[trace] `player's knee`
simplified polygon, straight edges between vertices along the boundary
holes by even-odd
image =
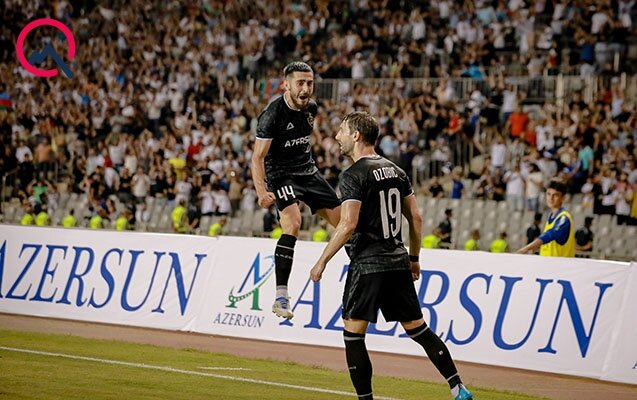
[[[282,227],[283,233],[297,237],[299,233],[301,225],[301,217],[297,218],[299,219],[295,218],[289,220],[284,224],[282,224]]]

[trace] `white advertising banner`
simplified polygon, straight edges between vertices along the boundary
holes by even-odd
[[[188,331],[257,339],[342,347],[341,298],[349,261],[343,250],[331,261],[319,283],[310,282],[309,271],[324,247],[323,243],[297,242],[290,284],[291,301],[295,317],[290,321],[281,320],[270,313],[275,294],[274,255],[275,240],[225,237],[217,238],[189,236],[6,226],[0,226],[0,312],[14,313]],[[545,258],[481,252],[421,250],[422,277],[415,284],[425,319],[432,329],[442,337],[457,360],[560,373],[637,384],[637,274],[628,263],[579,259]],[[407,338],[399,324],[385,322],[381,316],[378,323],[370,325],[367,337],[368,349],[424,356],[423,349]]]
[[[203,237],[124,232],[25,227],[0,225],[0,312],[32,315],[177,330],[189,330],[204,303],[213,267],[214,252],[218,247],[219,241]]]
[[[601,379],[620,382],[637,383],[637,263],[632,262],[630,274],[627,280],[627,288],[622,306],[617,314],[617,320],[612,330],[613,334],[613,339],[611,344],[611,348],[605,361],[604,372]]]

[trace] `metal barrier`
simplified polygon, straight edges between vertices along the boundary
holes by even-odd
[[[526,93],[526,101],[538,103],[546,101],[563,103],[569,101],[576,92],[581,92],[584,101],[589,102],[595,101],[601,92],[610,87],[611,78],[594,75],[583,78],[579,76],[556,75],[533,77],[524,76],[516,77],[505,77],[504,82],[511,85],[515,91]],[[358,85],[366,86],[372,93],[389,88],[394,89],[398,87],[402,93],[408,93],[413,90],[425,88],[436,89],[444,79],[440,78],[394,78],[390,79],[380,78],[358,80],[350,79],[320,79],[315,82],[315,96],[319,99],[329,100],[333,102],[340,102],[346,97],[350,95],[354,87]],[[450,78],[449,82],[455,94],[456,100],[467,100],[475,85],[483,94],[488,95],[491,90],[488,80],[482,80],[467,78]],[[624,73],[619,76],[620,89],[626,92],[626,99],[634,99],[637,92],[637,76],[628,76]]]
[[[1,207],[0,211],[4,214],[5,210],[6,191],[9,183],[9,186],[13,188],[15,186],[17,178],[17,174],[20,169],[16,168],[13,170],[8,172],[2,176],[2,185],[0,189],[0,207]]]

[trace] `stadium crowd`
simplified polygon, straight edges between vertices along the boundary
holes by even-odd
[[[59,0],[55,2],[6,0],[0,32],[0,100],[0,133],[2,140],[0,175],[11,173],[15,197],[37,214],[44,203],[49,210],[56,209],[56,193],[64,190],[86,194],[95,215],[114,213],[113,194],[131,209],[130,219],[133,223],[147,197],[164,198],[172,208],[188,203],[196,215],[228,215],[256,208],[256,196],[249,169],[257,117],[272,96],[280,91],[281,68],[286,61],[302,58],[314,67],[317,78],[407,78],[417,76],[440,78],[435,84],[410,85],[400,80],[381,86],[350,84],[342,102],[320,99],[313,140],[318,166],[333,186],[349,161],[340,156],[334,136],[342,115],[354,109],[367,109],[381,121],[380,153],[402,166],[419,184],[422,171],[435,171],[422,190],[435,197],[475,198],[509,202],[512,209],[540,210],[544,184],[557,175],[568,180],[570,193],[578,194],[587,212],[616,215],[618,223],[637,223],[637,167],[635,99],[625,99],[617,75],[631,70],[625,59],[629,39],[635,39],[635,1],[438,1],[427,4],[415,1],[230,1],[174,2],[122,1],[86,2]],[[71,63],[75,78],[43,79],[32,77],[15,60],[13,45],[24,22],[48,15],[70,25],[78,43],[77,57]],[[591,103],[577,93],[560,106],[551,101],[530,106],[523,90],[517,90],[504,79],[509,76],[536,77],[560,72],[605,76],[608,84]],[[64,44],[45,28],[31,34],[29,49],[49,40],[63,52]],[[452,81],[462,77],[474,78],[476,83],[467,96],[457,96]],[[472,147],[471,157],[453,155],[460,144]],[[260,82],[256,97],[247,86],[250,77]]]

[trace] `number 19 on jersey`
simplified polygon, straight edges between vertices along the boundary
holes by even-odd
[[[388,239],[394,237],[400,232],[402,221],[400,191],[396,188],[392,188],[387,191],[379,191],[380,201],[381,219],[384,239]]]

